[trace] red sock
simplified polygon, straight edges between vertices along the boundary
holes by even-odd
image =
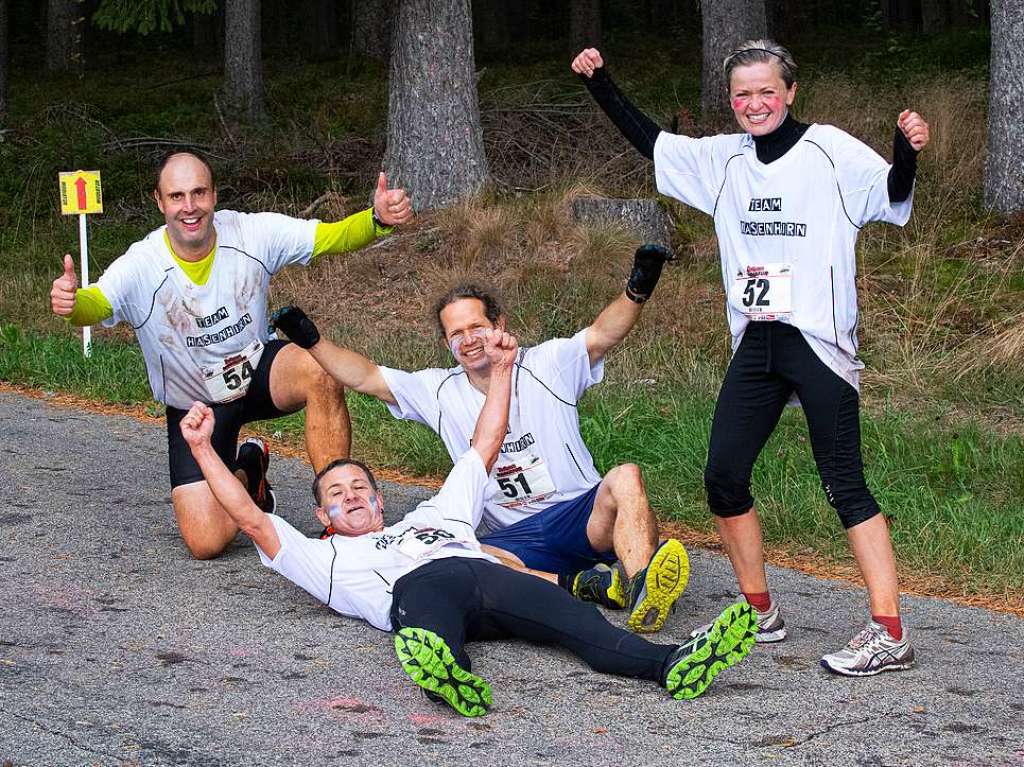
[[[892,638],[898,641],[902,640],[903,632],[900,616],[884,616],[872,615],[872,620],[885,627]]]
[[[771,606],[770,592],[766,592],[752,593],[743,592],[746,601],[759,612],[767,612]]]

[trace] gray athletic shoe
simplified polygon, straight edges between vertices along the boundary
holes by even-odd
[[[755,637],[756,643],[774,643],[779,642],[786,638],[787,634],[784,621],[781,616],[781,612],[777,603],[772,602],[768,610],[764,612],[753,609],[757,617],[758,627]],[[691,638],[710,629],[710,623],[691,632]]]
[[[767,611],[763,612],[756,610],[759,626],[755,642],[760,643],[775,643],[784,640],[788,634],[778,604],[773,601]]]
[[[842,650],[822,657],[821,666],[834,673],[850,676],[870,676],[886,671],[906,670],[914,664],[915,654],[908,638],[908,632],[904,628],[902,640],[896,640],[890,635],[885,627],[876,622],[872,621],[849,642]]]

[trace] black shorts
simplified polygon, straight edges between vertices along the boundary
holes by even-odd
[[[211,442],[214,449],[230,470],[235,471],[238,436],[242,425],[253,421],[277,418],[288,414],[274,407],[270,390],[270,370],[277,353],[290,342],[279,340],[270,340],[266,345],[245,396],[228,403],[211,405],[215,418],[215,424]],[[171,488],[204,480],[203,476],[181,432],[180,423],[188,411],[168,406],[166,413]]]

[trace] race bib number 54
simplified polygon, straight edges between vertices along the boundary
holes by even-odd
[[[764,321],[773,320],[792,313],[792,266],[786,263],[771,263],[771,264],[747,266],[741,273],[736,276],[730,290],[730,303],[754,321]]]
[[[264,348],[263,344],[258,339],[236,354],[224,359],[221,365],[212,369],[204,368],[202,372],[205,386],[212,402],[217,403],[229,402],[244,396],[254,375]]]

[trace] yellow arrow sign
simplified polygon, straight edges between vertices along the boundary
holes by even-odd
[[[103,208],[101,183],[99,171],[79,171],[59,173],[59,181],[61,200],[61,213],[66,215],[101,213]]]

